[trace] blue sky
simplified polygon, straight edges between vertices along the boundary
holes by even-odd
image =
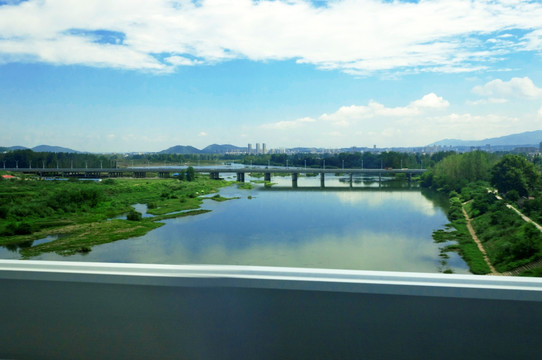
[[[542,128],[542,1],[509,0],[475,1],[455,0],[405,1],[355,0],[310,1],[132,0],[77,2],[66,0],[0,1],[0,146],[51,144],[95,152],[158,151],[179,144],[201,147],[214,143],[244,146],[248,143],[266,143],[269,148],[301,146],[336,147],[363,146],[421,146],[446,138],[481,139]]]

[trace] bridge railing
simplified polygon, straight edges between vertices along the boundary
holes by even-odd
[[[0,358],[108,358],[289,359],[358,359],[362,358],[395,359],[414,358],[467,359],[538,358],[542,349],[540,322],[542,315],[542,279],[434,274],[233,266],[117,264],[0,260]]]

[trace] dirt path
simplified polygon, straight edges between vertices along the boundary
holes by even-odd
[[[537,223],[525,215],[513,206],[509,204],[506,204],[507,207],[513,210],[525,221],[529,223],[531,223],[538,229],[542,232],[542,226],[541,226]]]
[[[497,271],[490,262],[486,252],[481,242],[477,236],[471,224],[471,220],[468,215],[463,206],[462,205],[462,210],[465,217],[467,223],[467,227],[471,236],[477,245],[479,249],[482,253],[484,257],[484,259],[486,263],[489,267],[491,271],[490,275],[503,275]]]

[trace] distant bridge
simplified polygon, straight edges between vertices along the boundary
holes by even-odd
[[[271,181],[272,174],[291,174],[292,178],[292,185],[296,188],[298,181],[299,174],[320,174],[321,187],[325,186],[325,174],[333,174],[338,173],[350,175],[350,184],[352,184],[354,174],[360,174],[374,176],[378,176],[381,182],[383,177],[402,173],[407,175],[409,182],[413,175],[419,175],[426,171],[426,169],[338,169],[312,168],[290,167],[279,167],[257,168],[253,167],[235,168],[226,168],[222,167],[210,168],[200,168],[193,168],[196,173],[208,173],[212,179],[220,179],[220,174],[237,174],[237,182],[244,182],[246,174],[255,173],[264,173],[264,181]],[[5,171],[18,172],[28,174],[34,174],[43,177],[52,177],[56,176],[69,177],[91,178],[120,177],[130,175],[136,178],[145,178],[151,173],[157,173],[159,177],[166,178],[172,174],[187,170],[186,167],[132,167],[130,168],[4,168]]]

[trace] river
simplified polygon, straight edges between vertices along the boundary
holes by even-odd
[[[436,194],[409,187],[408,183],[384,182],[381,187],[378,182],[356,178],[351,188],[345,176],[326,175],[326,188],[320,188],[320,177],[299,177],[297,189],[293,189],[290,177],[273,177],[274,186],[267,190],[262,184],[255,184],[253,190],[241,190],[235,185],[220,189],[221,196],[240,198],[223,202],[205,200],[203,208],[213,211],[204,214],[165,221],[166,225],[143,236],[93,247],[90,253],[65,257],[54,254],[44,254],[34,259],[53,260],[177,264],[226,264],[371,270],[422,272],[441,272],[447,270],[456,273],[469,273],[467,265],[456,253],[447,253],[448,259],[441,256],[440,249],[444,244],[436,244],[432,238],[432,231],[443,228],[448,221],[445,214],[447,202]],[[17,254],[0,247],[0,258],[18,258]],[[145,212],[145,206],[139,205],[138,210]]]

